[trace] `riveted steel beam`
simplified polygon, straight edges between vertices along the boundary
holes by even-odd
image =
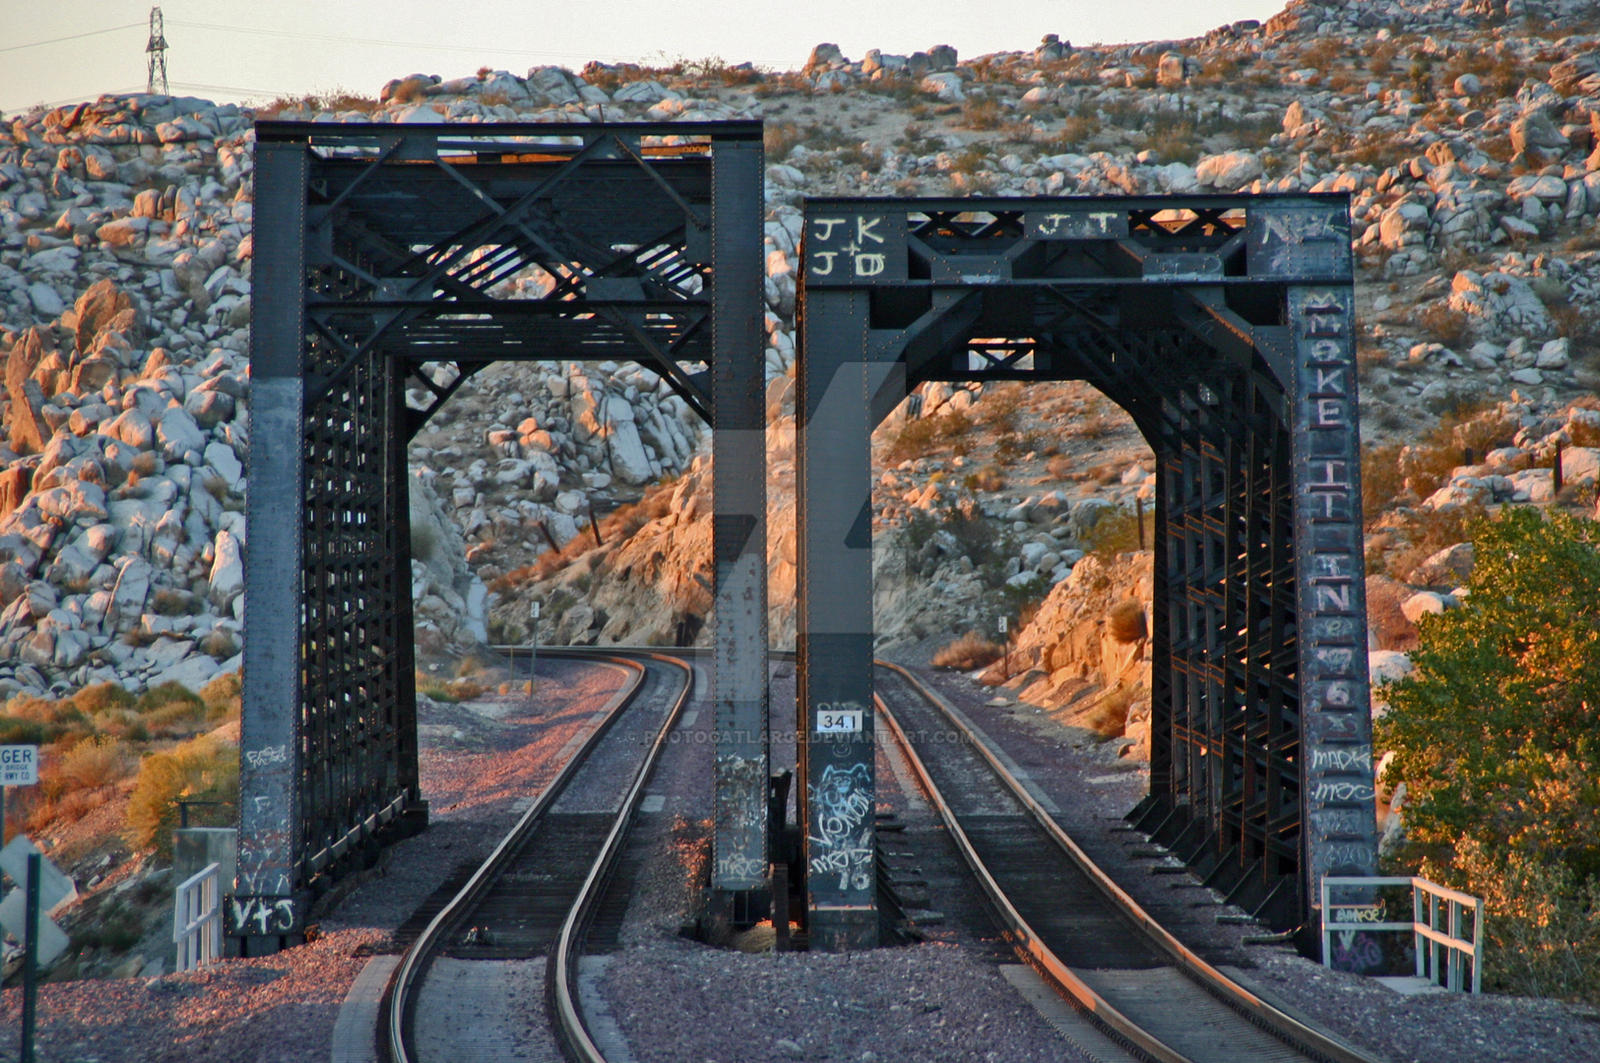
[[[842,907],[837,853],[868,846],[870,831],[832,835],[842,794],[872,794],[871,754],[818,726],[821,711],[862,709],[861,734],[871,732],[870,603],[856,588],[870,571],[867,433],[904,392],[930,380],[1087,380],[1130,413],[1156,453],[1151,814],[1205,840],[1185,854],[1277,925],[1315,925],[1316,875],[1370,870],[1377,851],[1372,816],[1353,369],[1350,362],[1350,256],[1347,200],[1339,195],[924,199],[813,198],[805,206],[801,306],[801,649],[811,904],[818,913]],[[860,921],[838,914],[824,940],[839,948],[858,944]]]
[[[236,951],[258,952],[299,941],[314,897],[337,876],[371,861],[379,844],[427,822],[417,763],[406,442],[471,375],[496,360],[635,360],[655,371],[712,422],[715,449],[716,687],[719,727],[742,737],[727,749],[744,791],[719,767],[718,851],[760,862],[723,885],[748,892],[764,883],[766,858],[765,519],[761,258],[762,171],[760,123],[377,125],[261,122],[257,126],[257,271],[252,349],[253,404],[239,881],[230,902],[228,930]]]

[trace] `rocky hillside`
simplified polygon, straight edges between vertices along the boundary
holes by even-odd
[[[280,100],[254,114],[337,121],[684,120],[763,117],[767,123],[766,365],[770,384],[772,632],[780,646],[792,641],[794,575],[792,373],[799,203],[804,194],[1027,194],[1337,190],[1353,194],[1373,571],[1375,622],[1385,648],[1404,653],[1410,613],[1447,606],[1459,566],[1423,564],[1460,543],[1463,515],[1478,506],[1526,502],[1592,511],[1597,425],[1581,401],[1600,381],[1600,14],[1588,0],[1298,0],[1265,24],[1239,23],[1190,40],[1089,48],[1055,37],[1018,52],[963,58],[952,48],[850,57],[823,43],[801,71],[769,72],[711,61],[651,69],[623,65],[396,78],[374,98]],[[241,468],[248,446],[252,112],[189,98],[122,96],[11,116],[0,137],[0,359],[5,375],[0,444],[0,691],[64,691],[107,677],[137,688],[169,679],[200,683],[238,654],[243,529]],[[446,643],[526,639],[531,600],[543,603],[542,641],[703,641],[709,605],[709,473],[702,427],[648,372],[617,365],[498,366],[467,385],[412,447],[418,624]],[[1108,609],[1148,596],[1148,582],[1121,557],[1138,549],[1138,509],[1153,487],[1151,456],[1125,417],[1087,387],[926,389],[878,430],[876,607],[883,649],[921,653],[970,630],[993,639],[1004,617],[1018,641],[1015,684],[1029,698],[1086,703],[1085,684],[1136,701],[1141,640],[1096,648]],[[540,276],[508,280],[506,294],[540,292]],[[1549,470],[1560,447],[1564,474],[1559,492]]]

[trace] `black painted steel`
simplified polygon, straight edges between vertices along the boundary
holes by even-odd
[[[837,869],[872,846],[871,823],[840,818],[845,794],[873,794],[869,431],[916,386],[927,381],[1088,381],[1130,413],[1157,455],[1151,796],[1144,811],[1202,838],[1192,855],[1243,880],[1262,914],[1278,925],[1316,925],[1314,877],[1328,873],[1373,873],[1376,861],[1362,575],[1347,197],[1309,195],[999,199],[810,199],[805,206],[800,313],[800,669],[812,940],[841,947],[871,944],[870,891],[849,889]],[[861,713],[857,731],[830,731],[818,722],[839,722],[841,709]]]
[[[719,729],[731,737],[719,748],[716,889],[741,895],[760,888],[766,874],[765,508],[761,268],[762,144],[760,123],[375,125],[260,122],[257,126],[253,387],[239,881],[227,911],[235,951],[264,952],[300,940],[315,893],[398,831],[426,823],[426,804],[418,787],[405,444],[467,379],[496,360],[632,360],[657,373],[714,427],[716,694]]]

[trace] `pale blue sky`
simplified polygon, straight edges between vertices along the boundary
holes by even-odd
[[[415,71],[461,77],[485,65],[524,74],[531,65],[554,63],[579,69],[588,59],[646,61],[714,56],[781,69],[799,67],[815,42],[834,41],[853,60],[872,47],[899,54],[941,43],[953,44],[964,58],[994,51],[1031,48],[1048,31],[1079,44],[1189,37],[1241,18],[1266,18],[1283,7],[1283,0],[795,0],[757,4],[744,0],[521,0],[169,0],[161,5],[166,23],[168,77],[173,91],[227,101],[342,89],[372,96],[387,79]],[[0,0],[0,111],[75,101],[110,92],[144,89],[149,4],[104,0]]]

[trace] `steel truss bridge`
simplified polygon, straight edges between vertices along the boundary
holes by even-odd
[[[767,846],[765,495],[762,261],[762,131],[760,123],[335,125],[257,123],[252,397],[247,600],[238,882],[226,914],[232,947],[249,955],[299,941],[314,897],[388,838],[425,824],[428,807],[418,787],[406,458],[406,443],[474,373],[499,360],[632,360],[653,370],[714,427],[715,697],[718,727],[717,892],[733,909],[765,885]],[[543,298],[513,298],[505,282],[538,268],[549,282]]]
[[[800,746],[809,933],[814,948],[860,948],[875,943],[870,430],[914,388],[930,380],[1086,380],[1128,411],[1157,454],[1151,787],[1140,821],[1275,924],[1316,928],[1316,878],[1376,872],[1347,197],[1304,195],[992,199],[808,199],[805,209],[799,314]],[[298,942],[317,894],[385,842],[427,821],[418,783],[405,444],[473,373],[498,360],[633,360],[656,372],[713,426],[716,753],[711,911],[737,922],[760,914],[769,888],[762,277],[762,143],[760,123],[338,125],[260,122],[257,129],[252,416],[238,882],[226,912],[232,949],[250,955]],[[543,298],[507,298],[505,282],[537,266],[551,281]]]

